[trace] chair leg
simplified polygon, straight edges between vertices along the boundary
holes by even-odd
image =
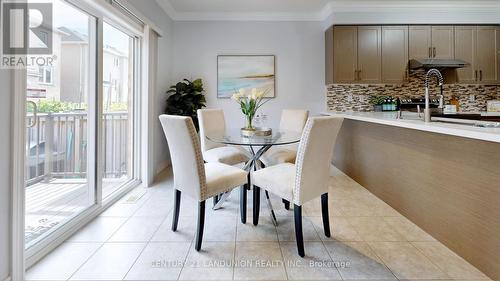
[[[219,201],[219,195],[215,195],[213,198],[213,206],[215,206]]]
[[[256,227],[258,225],[260,208],[260,187],[254,185],[253,194],[253,223]]]
[[[247,209],[247,189],[246,185],[244,185],[240,187],[240,212],[241,222],[244,224],[246,224]]]
[[[330,229],[329,217],[328,202],[328,193],[325,193],[321,195],[321,203],[322,215],[324,232],[326,237],[330,237],[331,236]]]
[[[247,175],[247,184],[245,184],[247,190],[250,190],[251,186],[251,177],[250,170]]]
[[[286,210],[289,210],[290,208],[290,202],[288,200],[284,199],[282,199],[282,201]]]
[[[181,197],[181,191],[176,189],[175,188],[175,192],[174,197],[175,197],[174,202],[174,206],[172,224],[171,228],[174,233],[177,229],[179,216]]]
[[[196,236],[195,249],[198,252],[201,248],[203,236],[204,227],[205,213],[205,201],[201,201],[203,202],[199,202],[198,211],[198,220]]]
[[[294,211],[295,229],[296,241],[297,245],[298,253],[300,257],[304,257],[305,256],[304,245],[303,237],[302,218],[302,206],[297,206],[299,205],[294,204]]]

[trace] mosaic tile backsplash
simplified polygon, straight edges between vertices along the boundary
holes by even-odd
[[[373,105],[369,103],[372,96],[391,96],[395,98],[416,98],[423,97],[425,93],[424,86],[424,80],[425,74],[424,70],[413,71],[410,76],[409,81],[402,84],[375,84],[371,85],[361,84],[331,84],[326,86],[327,100],[327,109],[330,111],[373,111]],[[446,84],[445,82],[443,89],[445,104],[449,104],[449,100],[454,96],[460,101],[460,112],[469,112],[486,111],[487,100],[500,100],[500,86],[492,85],[462,84]],[[431,96],[439,93],[439,88],[434,81],[433,77],[430,90]]]

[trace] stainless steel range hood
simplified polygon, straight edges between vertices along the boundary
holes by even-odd
[[[426,69],[435,68],[439,69],[446,68],[460,68],[464,67],[468,65],[468,63],[462,60],[454,59],[411,59],[409,63],[410,70],[411,69],[422,69],[420,68]]]

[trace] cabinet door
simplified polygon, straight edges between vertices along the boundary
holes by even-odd
[[[344,83],[355,82],[357,75],[357,26],[336,26],[334,29],[333,41],[334,55],[334,83]]]
[[[333,70],[333,52],[334,48],[333,47],[333,27],[331,27],[325,31],[325,84],[328,85],[334,83]]]
[[[432,57],[440,59],[450,59],[454,57],[454,26],[432,26],[431,36],[432,48]]]
[[[409,58],[414,59],[431,58],[431,26],[409,26]]]
[[[462,83],[476,83],[476,68],[475,64],[476,42],[476,26],[455,26],[455,48],[455,58],[467,62],[469,66],[462,68],[457,69],[457,82]]]
[[[381,26],[359,26],[358,29],[358,80],[362,83],[380,83],[381,79]]]
[[[382,82],[387,83],[402,83],[406,78],[408,59],[408,26],[382,26]]]
[[[498,65],[498,46],[497,46],[499,39],[499,28],[494,26],[477,26],[476,55],[476,59],[477,69],[479,73],[479,83],[488,84],[496,84],[499,82]]]

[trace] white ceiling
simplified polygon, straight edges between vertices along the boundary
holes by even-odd
[[[319,20],[323,20],[336,11],[343,12],[347,12],[381,10],[396,9],[400,8],[409,9],[462,9],[491,8],[500,10],[500,0],[156,0],[172,19],[177,20]]]

